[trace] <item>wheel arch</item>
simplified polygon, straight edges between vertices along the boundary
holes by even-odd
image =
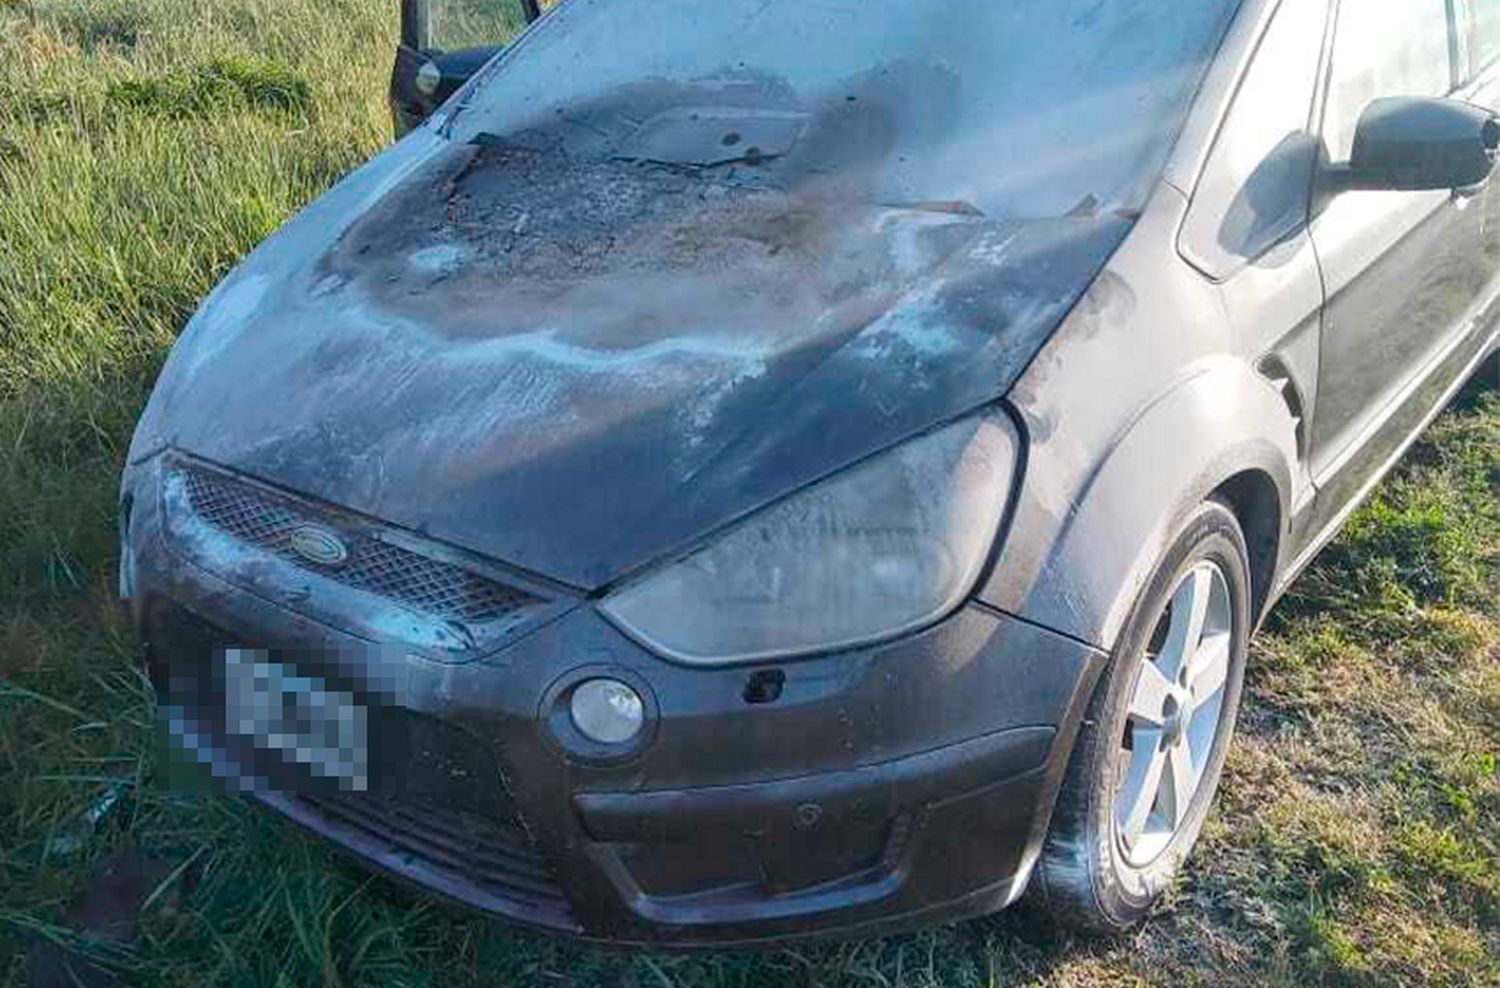
[[[1263,619],[1276,581],[1285,522],[1282,500],[1273,477],[1263,468],[1244,469],[1221,483],[1209,496],[1222,502],[1235,514],[1246,540],[1251,577],[1251,622],[1257,625]]]
[[[1299,471],[1295,422],[1277,390],[1242,359],[1220,355],[1202,362],[1140,411],[1092,460],[1094,468],[1074,475],[1068,485],[1075,491],[1066,514],[1052,519],[1052,533],[1027,532],[1028,523],[1047,527],[1046,507],[1026,503],[1024,492],[1012,530],[1015,544],[1003,547],[984,598],[996,607],[1106,649],[1112,649],[1136,599],[1184,520],[1204,501],[1216,497],[1228,504],[1244,529],[1254,578],[1254,613],[1258,618],[1279,573]],[[1052,472],[1048,439],[1030,451],[1028,473]],[[1055,489],[1060,477],[1027,477],[1024,486]]]

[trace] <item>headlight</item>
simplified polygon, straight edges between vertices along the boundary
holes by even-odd
[[[1003,515],[1018,459],[1019,440],[1008,417],[990,411],[909,442],[763,510],[691,556],[620,590],[602,603],[604,613],[619,626],[665,656],[688,663],[709,665],[758,660],[848,647],[898,635],[938,619],[961,603],[981,575]]]

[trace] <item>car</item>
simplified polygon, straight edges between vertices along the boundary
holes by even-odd
[[[369,863],[433,893],[537,930],[603,943],[709,947],[876,935],[986,914],[1028,895],[1069,927],[1109,934],[1138,924],[1179,875],[1211,808],[1242,699],[1248,641],[1271,606],[1432,418],[1495,354],[1500,195],[1488,182],[1500,143],[1500,4],[1485,0],[1019,0],[996,4],[914,0],[576,0],[519,11],[492,0],[407,0],[391,98],[401,138],[272,235],[213,290],[181,334],[138,424],[121,484],[121,583],[174,745],[228,783]],[[487,13],[519,35],[442,35]]]

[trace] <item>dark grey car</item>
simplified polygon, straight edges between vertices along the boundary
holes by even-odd
[[[444,39],[440,26],[507,12],[482,0],[409,0],[392,101],[406,136],[271,237],[207,299],[176,347],[137,431],[122,487],[123,583],[178,742],[229,781],[374,863],[437,892],[536,928],[607,941],[704,945],[867,933],[977,915],[1033,892],[1061,918],[1094,931],[1129,927],[1168,886],[1200,833],[1234,727],[1250,634],[1272,603],[1418,433],[1495,350],[1500,197],[1487,183],[1500,142],[1500,3],[1492,0],[950,0],[578,0],[510,12],[536,21],[504,50]]]

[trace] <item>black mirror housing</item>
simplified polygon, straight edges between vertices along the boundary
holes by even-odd
[[[1479,185],[1490,177],[1500,151],[1500,119],[1488,109],[1453,99],[1396,97],[1376,100],[1369,105],[1358,121],[1350,163],[1330,166],[1330,179],[1335,191],[1374,190],[1391,191],[1457,190]]]
[[[400,137],[421,124],[485,65],[502,51],[504,46],[499,44],[444,50],[433,38],[435,16],[442,11],[442,0],[401,0],[401,32],[392,74],[389,96],[396,137]],[[519,0],[520,10],[528,25],[543,16],[543,0]]]
[[[393,74],[390,98],[394,114],[397,137],[401,136],[417,126],[461,88],[470,78],[503,50],[502,46],[486,46],[428,55],[404,47],[399,50]]]

